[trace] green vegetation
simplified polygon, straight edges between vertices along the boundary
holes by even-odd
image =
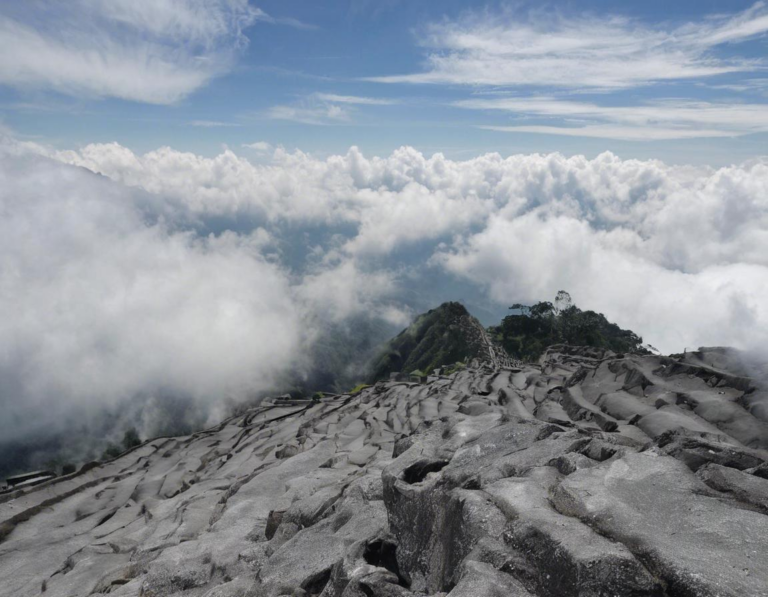
[[[127,450],[137,446],[141,444],[142,442],[140,438],[136,429],[132,427],[125,432],[122,443],[125,450]]]
[[[369,384],[361,383],[356,386],[351,390],[349,392],[350,395],[355,395],[362,391],[362,390],[372,386]]]
[[[564,291],[559,291],[554,302],[540,302],[530,306],[516,304],[509,308],[518,312],[504,318],[500,325],[489,330],[496,341],[502,345],[510,356],[529,361],[536,361],[548,346],[561,343],[610,349],[616,352],[631,352],[648,354],[649,350],[643,347],[641,337],[610,322],[602,314],[591,311],[583,311],[574,305],[569,294]]]
[[[539,302],[533,305],[516,304],[509,308],[514,312],[503,319],[500,325],[489,328],[487,333],[495,343],[503,347],[511,357],[526,361],[536,361],[549,345],[559,344],[603,348],[618,352],[649,353],[640,336],[609,321],[602,314],[591,311],[583,311],[575,306],[568,292],[560,291],[553,302]],[[445,374],[451,374],[465,367],[468,362],[485,349],[476,337],[473,326],[480,326],[460,303],[447,303],[416,318],[413,324],[387,343],[371,367],[369,383],[388,378],[391,371],[414,375],[430,375],[434,369],[443,367]]]
[[[409,372],[422,371],[430,373],[436,368],[452,363],[474,357],[475,351],[468,341],[466,334],[461,325],[462,319],[471,317],[464,306],[455,302],[449,302],[416,318],[415,322],[386,344],[385,348],[372,365],[369,380],[373,382],[387,378],[391,372]]]
[[[124,451],[120,447],[113,443],[109,443],[106,448],[102,454],[101,460],[105,461],[115,458],[120,455]]]
[[[466,362],[457,362],[444,368],[443,373],[445,375],[450,375],[466,368]]]

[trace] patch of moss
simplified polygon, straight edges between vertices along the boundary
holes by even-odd
[[[369,384],[362,383],[360,384],[359,384],[351,390],[349,392],[350,395],[355,395],[359,393],[364,389],[371,387],[371,385]]]

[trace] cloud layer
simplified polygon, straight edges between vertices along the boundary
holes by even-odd
[[[761,298],[768,280],[768,162],[761,160],[721,169],[674,167],[655,161],[622,160],[609,152],[590,160],[580,156],[568,158],[558,154],[502,156],[490,154],[459,163],[437,154],[429,158],[407,146],[384,158],[366,158],[357,149],[323,160],[277,148],[270,164],[255,165],[229,151],[209,159],[165,148],[139,156],[118,145],[90,145],[77,152],[58,153],[58,159],[84,166],[123,183],[176,199],[197,214],[250,214],[270,229],[286,226],[348,227],[328,244],[318,247],[311,266],[321,268],[344,262],[368,271],[395,271],[407,265],[409,251],[428,256],[430,267],[480,284],[498,304],[543,299],[566,287],[584,307],[600,309],[610,318],[645,335],[649,341],[670,352],[698,344],[731,344],[746,347],[761,344],[768,314]]]
[[[582,156],[489,154],[461,162],[403,147],[386,158],[367,158],[357,149],[325,159],[277,148],[268,163],[253,163],[229,150],[211,159],[166,148],[139,155],[118,144],[94,145],[62,153],[18,142],[3,151],[0,170],[0,363],[5,433],[27,433],[34,425],[29,413],[45,412],[54,418],[74,405],[119,404],[133,397],[177,396],[211,405],[270,387],[286,370],[302,371],[318,334],[327,326],[361,315],[403,326],[412,311],[456,296],[458,285],[471,285],[501,312],[508,304],[549,299],[560,289],[569,290],[580,307],[598,310],[667,353],[701,345],[727,345],[764,350],[768,336],[768,160],[759,160],[723,169],[673,167],[657,161],[623,160],[608,152],[590,160]]]
[[[85,170],[59,166],[47,160],[4,156],[0,163],[2,223],[0,229],[0,285],[4,317],[0,317],[3,439],[65,414],[74,406],[98,404],[107,408],[136,395],[170,392],[194,400],[237,398],[268,387],[286,364],[297,357],[302,337],[301,315],[285,272],[260,254],[267,235],[261,229],[242,236],[197,237],[165,221],[157,200],[112,183]]]

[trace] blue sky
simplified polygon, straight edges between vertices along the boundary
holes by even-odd
[[[217,0],[211,2],[78,0],[66,4],[38,0],[0,5],[0,119],[17,136],[60,148],[115,141],[140,153],[165,145],[210,156],[227,146],[258,161],[266,144],[307,151],[319,156],[345,152],[353,144],[369,155],[387,155],[403,144],[461,159],[496,150],[503,155],[554,151],[592,156],[609,149],[625,158],[658,158],[672,163],[729,164],[765,154],[768,146],[768,75],[766,71],[768,8],[764,3],[738,0],[689,1],[505,3],[347,0],[330,2]]]

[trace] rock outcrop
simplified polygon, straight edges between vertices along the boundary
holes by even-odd
[[[398,372],[406,376],[415,371],[420,371],[428,375],[436,368],[453,365],[458,361],[467,361],[478,359],[496,368],[515,364],[509,358],[503,348],[493,343],[480,322],[470,314],[462,304],[455,302],[448,302],[421,315],[407,328],[386,344],[381,352],[371,365],[370,382],[389,378],[391,373]]]
[[[118,458],[31,489],[0,495],[0,596],[84,596],[88,595],[238,597],[252,596],[393,597],[611,596],[768,597],[768,429],[762,410],[753,408],[754,381],[707,355],[677,358],[615,354],[604,350],[561,346],[548,349],[538,366],[502,367],[480,364],[424,384],[380,382],[358,394],[302,404],[266,404],[192,436],[152,440]]]

